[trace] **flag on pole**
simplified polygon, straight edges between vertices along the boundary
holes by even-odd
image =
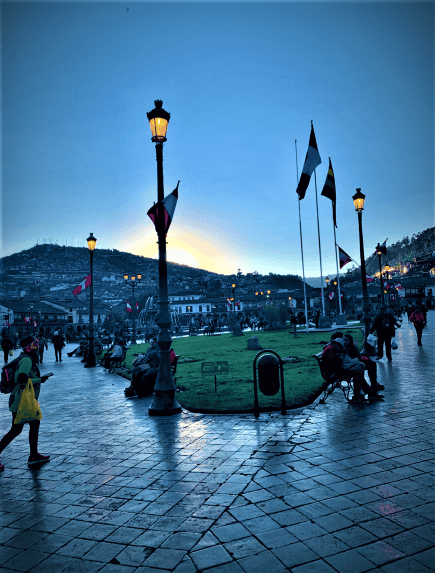
[[[350,256],[342,249],[337,245],[339,252],[339,263],[340,269],[342,268],[348,263],[352,260]]]
[[[227,300],[228,309],[231,310],[232,306],[232,303],[230,299],[228,297]]]
[[[306,191],[312,174],[315,168],[321,163],[321,159],[318,151],[313,125],[311,121],[311,130],[309,144],[304,164],[298,186],[296,191],[299,196],[299,200],[302,200],[305,196]]]
[[[135,306],[138,313],[139,313],[139,303],[137,302],[136,301]]]
[[[87,288],[91,285],[91,275],[89,274],[88,276],[84,278],[80,284],[73,290],[73,295],[76,296],[83,290]]]
[[[240,302],[242,301],[238,300],[240,301],[235,302],[235,306],[239,307],[240,306]]]
[[[388,290],[392,287],[391,286],[388,282],[385,286],[385,289]]]
[[[164,212],[165,220],[165,236],[167,233],[169,228],[172,221],[178,198],[178,188],[180,181],[178,181],[177,186],[173,191],[173,192],[165,197],[162,202]],[[157,231],[158,231],[157,226],[158,217],[159,203],[152,205],[147,214],[153,222]]]
[[[399,283],[398,282],[395,286],[396,289],[399,290],[403,290],[403,288],[401,284]]]
[[[327,197],[332,201],[333,211],[333,222],[335,227],[337,227],[336,220],[336,190],[334,173],[332,167],[331,159],[329,157],[329,167],[327,176],[324,187],[320,195]]]
[[[373,282],[374,278],[374,277],[370,275],[366,275],[366,282],[369,283]]]
[[[332,300],[334,296],[334,292],[330,292],[329,295],[329,300]]]
[[[126,311],[131,313],[132,311],[131,305],[130,304],[128,300],[126,306]]]

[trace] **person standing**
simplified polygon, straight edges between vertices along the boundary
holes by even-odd
[[[10,350],[13,350],[13,344],[9,337],[5,334],[2,339],[1,346],[2,349],[4,354],[4,363],[7,364],[9,359],[9,354]]]
[[[422,346],[422,340],[421,342],[423,328],[426,326],[426,316],[424,312],[421,307],[422,306],[417,306],[416,310],[412,313],[409,320],[413,323],[415,329],[417,334],[417,345]]]
[[[391,340],[395,333],[395,326],[400,327],[400,325],[392,314],[387,312],[386,306],[381,306],[380,310],[374,321],[370,331],[371,334],[376,331],[378,339],[378,355],[375,360],[379,360],[383,358],[383,347],[385,343],[385,351],[388,361],[392,361],[391,348]]]
[[[44,333],[40,333],[39,338],[39,363],[43,363],[43,358],[45,348],[47,351],[48,349],[48,344],[46,339],[43,334]]]
[[[58,361],[62,361],[62,349],[64,346],[64,341],[63,337],[57,329],[54,333],[52,340],[55,352],[55,356],[56,362]]]
[[[32,380],[35,394],[35,400],[39,398],[41,384],[47,380],[47,376],[40,376],[40,372],[38,367],[39,357],[38,348],[39,344],[38,340],[32,336],[28,336],[20,341],[20,345],[22,349],[21,359],[18,368],[15,373],[15,386],[10,395],[9,400],[9,410],[12,414],[12,426],[8,433],[0,440],[0,454],[22,431],[25,424],[14,424],[21,396],[29,378]],[[38,441],[40,420],[29,421],[29,436],[30,454],[28,460],[28,466],[44,463],[49,461],[50,456],[38,453]],[[0,471],[5,470],[0,460]]]

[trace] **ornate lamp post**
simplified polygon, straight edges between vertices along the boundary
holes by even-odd
[[[132,287],[133,291],[133,305],[132,309],[133,317],[133,324],[132,343],[136,343],[135,319],[135,301],[134,290],[137,285],[141,282],[142,275],[139,273],[137,275],[133,275],[129,276],[126,272],[123,277],[125,281],[126,284]],[[136,281],[137,278],[137,283]]]
[[[159,309],[154,319],[159,328],[157,341],[159,348],[159,365],[158,374],[155,386],[155,394],[154,401],[149,411],[149,415],[169,415],[181,413],[181,407],[175,397],[176,389],[172,374],[169,355],[172,339],[170,332],[171,318],[169,310],[168,291],[165,222],[165,214],[161,207],[158,211],[156,228],[157,228],[159,251],[159,298],[158,305]],[[158,203],[161,204],[164,198],[163,171],[163,143],[167,140],[166,135],[170,114],[163,109],[161,100],[155,100],[155,108],[147,114],[152,134],[152,141],[156,144],[157,178]]]
[[[89,326],[89,347],[88,351],[87,360],[83,367],[96,367],[96,361],[94,349],[94,323],[93,300],[93,252],[94,252],[97,240],[91,232],[90,235],[87,239],[88,247],[90,254],[90,273],[91,277],[90,294]]]
[[[325,280],[327,286],[328,304],[328,314],[330,319],[331,311],[330,313],[331,307],[331,302],[329,298],[329,288],[330,280],[328,275]]]
[[[334,295],[336,299],[337,313],[338,315],[339,311],[339,305],[337,293],[337,283],[338,285],[337,277],[335,277],[333,282],[334,286]]]
[[[361,193],[361,189],[357,187],[356,194],[352,197],[358,216],[360,249],[361,269],[362,291],[363,295],[362,304],[363,319],[365,327],[364,328],[364,347],[366,351],[366,345],[367,337],[370,332],[370,306],[368,296],[366,277],[366,273],[364,251],[362,221],[362,212],[364,208],[365,195]]]
[[[381,303],[383,307],[385,304],[384,294],[383,277],[382,266],[381,261],[381,257],[383,253],[381,245],[378,243],[376,247],[376,251],[375,251],[378,256],[379,264],[380,283],[381,287]]]

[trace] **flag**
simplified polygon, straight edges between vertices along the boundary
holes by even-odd
[[[165,219],[165,236],[167,233],[169,228],[172,221],[178,198],[178,188],[180,181],[178,181],[177,186],[172,193],[166,196],[162,201]],[[154,224],[157,232],[158,232],[157,225],[158,219],[158,215],[159,203],[152,206],[146,214],[150,217]]]
[[[374,277],[370,275],[366,275],[366,282],[369,283],[373,282],[374,278]]]
[[[306,190],[310,181],[311,176],[315,168],[321,163],[321,159],[318,151],[313,125],[311,121],[311,130],[309,144],[304,164],[298,186],[296,191],[299,196],[299,200],[302,200],[305,196]]]
[[[339,252],[339,263],[340,269],[344,267],[347,263],[351,262],[352,259],[351,258],[346,252],[337,245]]]
[[[126,309],[127,312],[132,312],[132,309],[130,304],[128,300],[127,302]]]
[[[388,282],[385,286],[386,291],[387,290],[391,288],[391,286]]]
[[[73,295],[76,296],[84,289],[88,288],[91,284],[91,275],[89,274],[88,276],[84,278],[82,282],[73,290]]]
[[[332,300],[334,296],[334,292],[330,292],[329,295],[329,300]]]
[[[228,298],[227,299],[227,304],[229,308],[229,310],[231,310],[232,304],[231,300]]]
[[[239,307],[240,306],[240,302],[242,301],[238,300],[240,301],[235,302],[235,306]]]
[[[139,311],[139,303],[137,302],[136,301],[135,306],[138,313]]]
[[[387,249],[386,244],[387,240],[385,240],[383,244],[377,249],[377,252],[386,255],[387,253]]]
[[[399,290],[403,290],[403,288],[401,284],[399,283],[398,282],[395,286],[396,289]]]
[[[328,198],[332,201],[333,213],[333,222],[335,227],[337,227],[336,220],[336,193],[335,180],[334,173],[332,167],[331,159],[329,157],[329,167],[327,176],[324,187],[321,194],[322,195]]]

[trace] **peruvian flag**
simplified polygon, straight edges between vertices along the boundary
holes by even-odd
[[[139,311],[139,303],[137,302],[136,301],[135,306],[138,313]]]
[[[344,266],[352,260],[350,256],[342,249],[337,245],[339,253],[339,263],[340,269],[344,267]]]
[[[374,278],[374,277],[370,275],[366,275],[366,282],[369,283],[373,282]]]
[[[169,228],[172,221],[178,198],[178,188],[180,181],[178,181],[177,186],[173,191],[173,192],[165,197],[162,202],[165,220],[165,236],[167,233]],[[157,223],[158,221],[159,203],[152,206],[146,214],[150,217],[154,224],[157,232],[158,232]]]
[[[242,301],[238,300],[240,301],[235,302],[235,306],[239,307],[240,306],[240,302]]]
[[[231,310],[232,306],[232,302],[228,297],[227,300],[228,309]]]
[[[399,283],[398,282],[395,286],[396,289],[399,290],[403,290],[403,288],[401,284]]]
[[[91,285],[91,275],[89,274],[88,276],[84,278],[82,282],[73,290],[73,295],[76,296],[83,290],[87,288]]]
[[[24,322],[26,323],[30,322],[31,318],[32,317],[24,317]]]
[[[311,176],[316,167],[321,163],[321,159],[318,150],[316,139],[312,121],[311,123],[311,129],[308,149],[298,186],[296,191],[299,196],[299,200],[302,200],[305,196],[306,191],[310,181]]]
[[[131,304],[130,306],[129,300],[128,302],[127,300],[126,311],[131,313],[132,311]]]
[[[334,292],[330,292],[329,295],[329,300],[332,300],[334,296]]]
[[[388,282],[385,286],[386,291],[387,290],[391,288],[391,286]]]

